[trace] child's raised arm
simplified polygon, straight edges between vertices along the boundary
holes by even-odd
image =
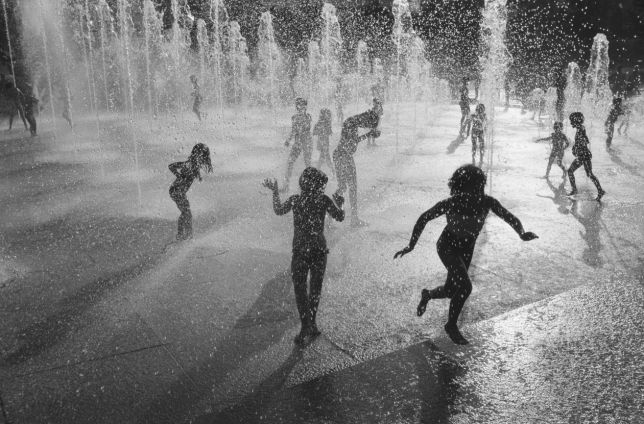
[[[529,241],[538,238],[538,236],[531,232],[525,232],[523,228],[522,224],[519,219],[510,212],[504,207],[500,203],[497,199],[492,199],[492,203],[491,210],[498,216],[511,226],[524,241]]]
[[[413,229],[409,245],[394,255],[394,259],[405,255],[413,250],[427,223],[432,220],[446,213],[448,200],[444,200],[439,202],[420,216],[417,221]]]
[[[276,180],[265,179],[262,184],[265,187],[273,191],[273,208],[276,215],[283,215],[287,213],[291,210],[293,206],[292,197],[287,200],[287,201],[282,204],[279,197],[278,184]]]
[[[181,176],[180,171],[183,165],[183,162],[174,162],[176,163],[171,163],[168,167],[171,172],[177,177],[179,177]]]

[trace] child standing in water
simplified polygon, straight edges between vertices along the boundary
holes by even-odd
[[[294,140],[288,159],[284,186],[281,188],[284,192],[288,191],[290,180],[295,162],[302,152],[306,168],[311,165],[312,148],[311,123],[312,119],[310,114],[307,113],[307,101],[302,98],[295,99],[296,114],[292,116],[292,125],[291,132],[285,143],[285,147],[289,147],[291,140]]]
[[[200,106],[202,102],[202,97],[200,93],[200,88],[198,84],[197,79],[195,75],[191,75],[190,78],[193,88],[191,95],[194,99],[193,104],[193,111],[196,115],[200,122],[201,118]]]
[[[600,184],[598,179],[594,175],[592,171],[592,154],[589,148],[589,142],[584,125],[584,115],[580,112],[575,112],[570,115],[569,119],[572,126],[576,129],[575,140],[572,151],[575,158],[568,170],[568,175],[572,189],[568,196],[576,195],[578,193],[576,187],[574,173],[579,167],[583,166],[586,173],[596,187],[598,192],[596,200],[599,202],[605,193]]]
[[[312,135],[317,136],[317,147],[320,153],[317,169],[320,169],[324,161],[335,175],[334,166],[330,156],[329,143],[329,138],[332,133],[332,118],[330,109],[325,108],[320,111],[319,119],[314,127]]]
[[[296,344],[304,343],[308,338],[316,337],[320,332],[316,324],[316,316],[320,299],[324,274],[326,267],[328,251],[326,241],[323,233],[325,216],[328,212],[336,221],[342,221],[345,213],[340,209],[344,199],[338,195],[334,195],[335,203],[323,193],[329,177],[314,167],[307,167],[302,174],[299,181],[301,193],[290,197],[282,204],[280,200],[277,181],[266,179],[262,185],[273,192],[273,210],[278,215],[283,215],[293,210],[294,230],[292,253],[291,272],[297,306],[301,322],[301,331],[295,339]],[[307,294],[307,278],[310,273],[310,286]]]
[[[563,122],[555,122],[553,127],[554,131],[549,137],[538,139],[536,141],[551,141],[551,151],[546,171],[545,178],[549,178],[549,174],[552,164],[556,161],[557,165],[562,169],[564,180],[566,175],[566,170],[562,163],[565,149],[569,147],[570,142],[563,132]]]
[[[183,162],[176,162],[169,165],[169,169],[176,177],[175,181],[171,184],[169,191],[170,197],[176,204],[181,213],[178,222],[178,231],[176,239],[180,241],[192,238],[192,216],[189,202],[187,198],[187,192],[196,178],[202,180],[200,172],[202,167],[210,174],[213,170],[211,162],[209,149],[204,143],[198,143],[193,148],[187,161]]]
[[[617,97],[613,99],[612,105],[605,123],[605,132],[607,136],[606,142],[606,146],[609,147],[611,146],[613,135],[614,137],[614,130],[615,124],[619,117],[624,114],[624,110],[622,104],[622,97]]]
[[[383,113],[382,105],[378,99],[373,99],[373,108],[368,111],[362,113],[348,118],[343,123],[341,135],[339,143],[333,153],[333,159],[336,171],[336,175],[338,182],[338,190],[335,192],[342,196],[348,188],[351,211],[351,226],[356,228],[366,224],[358,218],[357,181],[357,173],[355,163],[353,156],[356,152],[358,143],[370,137],[377,138],[380,136],[380,132],[377,128],[381,117]],[[366,128],[370,129],[366,134],[358,135],[358,128]]]
[[[485,111],[485,107],[481,102],[476,107],[474,115],[473,113],[466,124],[467,128],[467,133],[470,133],[470,126],[471,128],[472,154],[472,164],[475,165],[475,156],[478,148],[480,159],[479,165],[482,165],[485,145],[484,135],[487,125],[487,119]]]
[[[421,300],[417,308],[417,315],[422,316],[430,299],[451,298],[447,323],[444,328],[451,340],[458,344],[467,344],[468,342],[459,331],[457,323],[461,311],[472,290],[472,285],[468,272],[476,241],[481,231],[490,210],[504,220],[518,233],[522,240],[527,241],[539,238],[533,233],[524,231],[521,222],[494,198],[483,193],[487,178],[481,169],[473,165],[464,165],[457,169],[449,180],[450,197],[439,202],[420,216],[415,225],[408,246],[395,254],[394,259],[405,255],[413,250],[427,223],[431,220],[445,214],[447,219],[447,224],[437,242],[437,252],[448,273],[445,284],[432,290],[422,289]]]

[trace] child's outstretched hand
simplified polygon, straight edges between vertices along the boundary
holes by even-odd
[[[405,248],[399,251],[394,255],[394,259],[396,259],[405,255],[413,250],[410,246],[406,246]]]
[[[263,181],[262,185],[267,188],[273,191],[274,192],[278,190],[278,185],[277,180],[273,179],[272,180],[267,178]]]
[[[524,232],[524,233],[520,235],[520,236],[523,241],[530,241],[538,238],[538,237],[535,233],[531,232]]]
[[[337,206],[341,208],[344,203],[344,197],[341,195],[337,193],[334,193],[332,196],[334,202],[335,202]]]

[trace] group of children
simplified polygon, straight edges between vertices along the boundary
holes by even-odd
[[[281,191],[288,192],[289,185],[295,162],[302,153],[306,168],[311,167],[312,145],[312,137],[317,135],[317,146],[320,154],[318,162],[318,169],[324,163],[328,166],[338,181],[338,188],[336,193],[341,197],[348,188],[351,208],[351,225],[355,227],[364,224],[358,217],[357,186],[357,173],[353,155],[356,151],[358,143],[366,139],[374,139],[380,136],[378,125],[383,112],[382,105],[378,99],[373,99],[373,107],[367,111],[343,120],[339,144],[333,152],[333,161],[330,155],[330,137],[332,133],[331,111],[327,108],[321,109],[319,119],[311,132],[311,116],[307,111],[307,101],[301,98],[295,100],[296,112],[292,117],[291,133],[285,143],[285,147],[289,147],[292,140],[293,144],[288,157],[285,179]],[[369,129],[368,133],[361,135],[357,134],[360,127]]]
[[[305,99],[296,99],[296,113],[292,118],[292,128],[286,146],[293,142],[287,165],[286,180],[282,191],[287,191],[295,160],[303,153],[306,167],[299,179],[300,192],[281,202],[277,180],[264,179],[263,186],[272,191],[274,212],[279,216],[293,211],[294,231],[292,249],[291,273],[301,328],[295,339],[296,344],[304,344],[321,334],[316,321],[329,249],[324,236],[325,220],[327,215],[338,221],[344,221],[343,194],[348,187],[352,212],[351,219],[353,224],[359,224],[357,213],[357,175],[353,156],[360,141],[381,135],[377,129],[382,112],[382,103],[375,98],[372,109],[346,119],[343,123],[340,141],[333,153],[333,162],[329,156],[329,138],[331,134],[331,111],[322,109],[317,123],[311,133],[311,117],[307,112]],[[472,290],[472,284],[468,274],[475,245],[489,212],[493,212],[511,226],[524,242],[538,238],[536,234],[525,231],[520,221],[494,198],[485,194],[486,177],[484,172],[473,163],[459,167],[448,181],[450,196],[436,204],[421,215],[414,226],[408,245],[393,255],[396,260],[413,251],[428,221],[446,215],[447,223],[437,242],[437,254],[448,272],[445,283],[431,290],[423,289],[416,312],[419,317],[423,315],[430,300],[449,298],[450,303],[445,332],[455,344],[468,344],[458,327],[458,318]],[[557,164],[568,177],[572,188],[570,195],[577,194],[574,173],[581,165],[597,188],[599,201],[605,193],[592,171],[592,158],[582,112],[573,112],[568,119],[576,132],[572,151],[575,158],[567,171],[561,160],[570,142],[563,132],[563,122],[556,122],[551,136],[540,140],[550,140],[552,148],[546,171],[547,178],[553,163]],[[193,181],[201,178],[200,170],[213,172],[208,147],[201,143],[195,145],[188,160],[171,164],[170,169],[176,177],[170,188],[170,196],[181,212],[177,238],[183,240],[192,236],[191,215],[186,193]],[[484,106],[479,104],[474,115],[469,116],[469,99],[461,96],[461,136],[471,131],[473,147],[472,161],[478,149],[482,161],[486,120]],[[319,168],[325,162],[338,179],[338,188],[331,198],[324,193],[329,178]],[[320,155],[317,168],[311,166],[312,135],[317,136]],[[365,128],[369,131],[359,136],[358,128]]]

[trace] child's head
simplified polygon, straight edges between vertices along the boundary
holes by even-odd
[[[480,115],[485,113],[485,105],[481,103],[479,103],[476,107],[476,113]]]
[[[196,165],[198,167],[204,167],[208,173],[213,171],[210,155],[210,150],[206,145],[202,143],[197,143],[193,148],[189,157],[189,161]]]
[[[301,98],[296,98],[295,103],[296,109],[298,112],[302,112],[306,111],[307,106],[307,102],[305,99]]]
[[[198,82],[197,81],[197,77],[193,74],[194,75],[190,75],[190,78],[189,76],[191,82],[194,83]]]
[[[302,194],[306,195],[310,195],[323,192],[328,181],[328,178],[325,173],[313,167],[307,167],[303,172],[299,180],[299,184]]]
[[[476,194],[482,195],[484,193],[484,189],[486,182],[486,176],[480,168],[470,164],[468,164],[460,167],[456,170],[448,182],[448,186],[450,189],[450,194],[453,195],[465,193]]]
[[[327,108],[324,108],[320,110],[320,115],[319,120],[325,122],[331,123],[332,117],[331,110]]]
[[[622,102],[622,98],[620,97],[617,97],[613,98],[613,105],[617,106],[621,106]]]
[[[584,115],[580,112],[574,112],[570,114],[569,118],[571,125],[575,128],[579,128],[584,122]]]
[[[561,122],[554,122],[553,128],[555,132],[561,132],[563,129],[563,123]]]

